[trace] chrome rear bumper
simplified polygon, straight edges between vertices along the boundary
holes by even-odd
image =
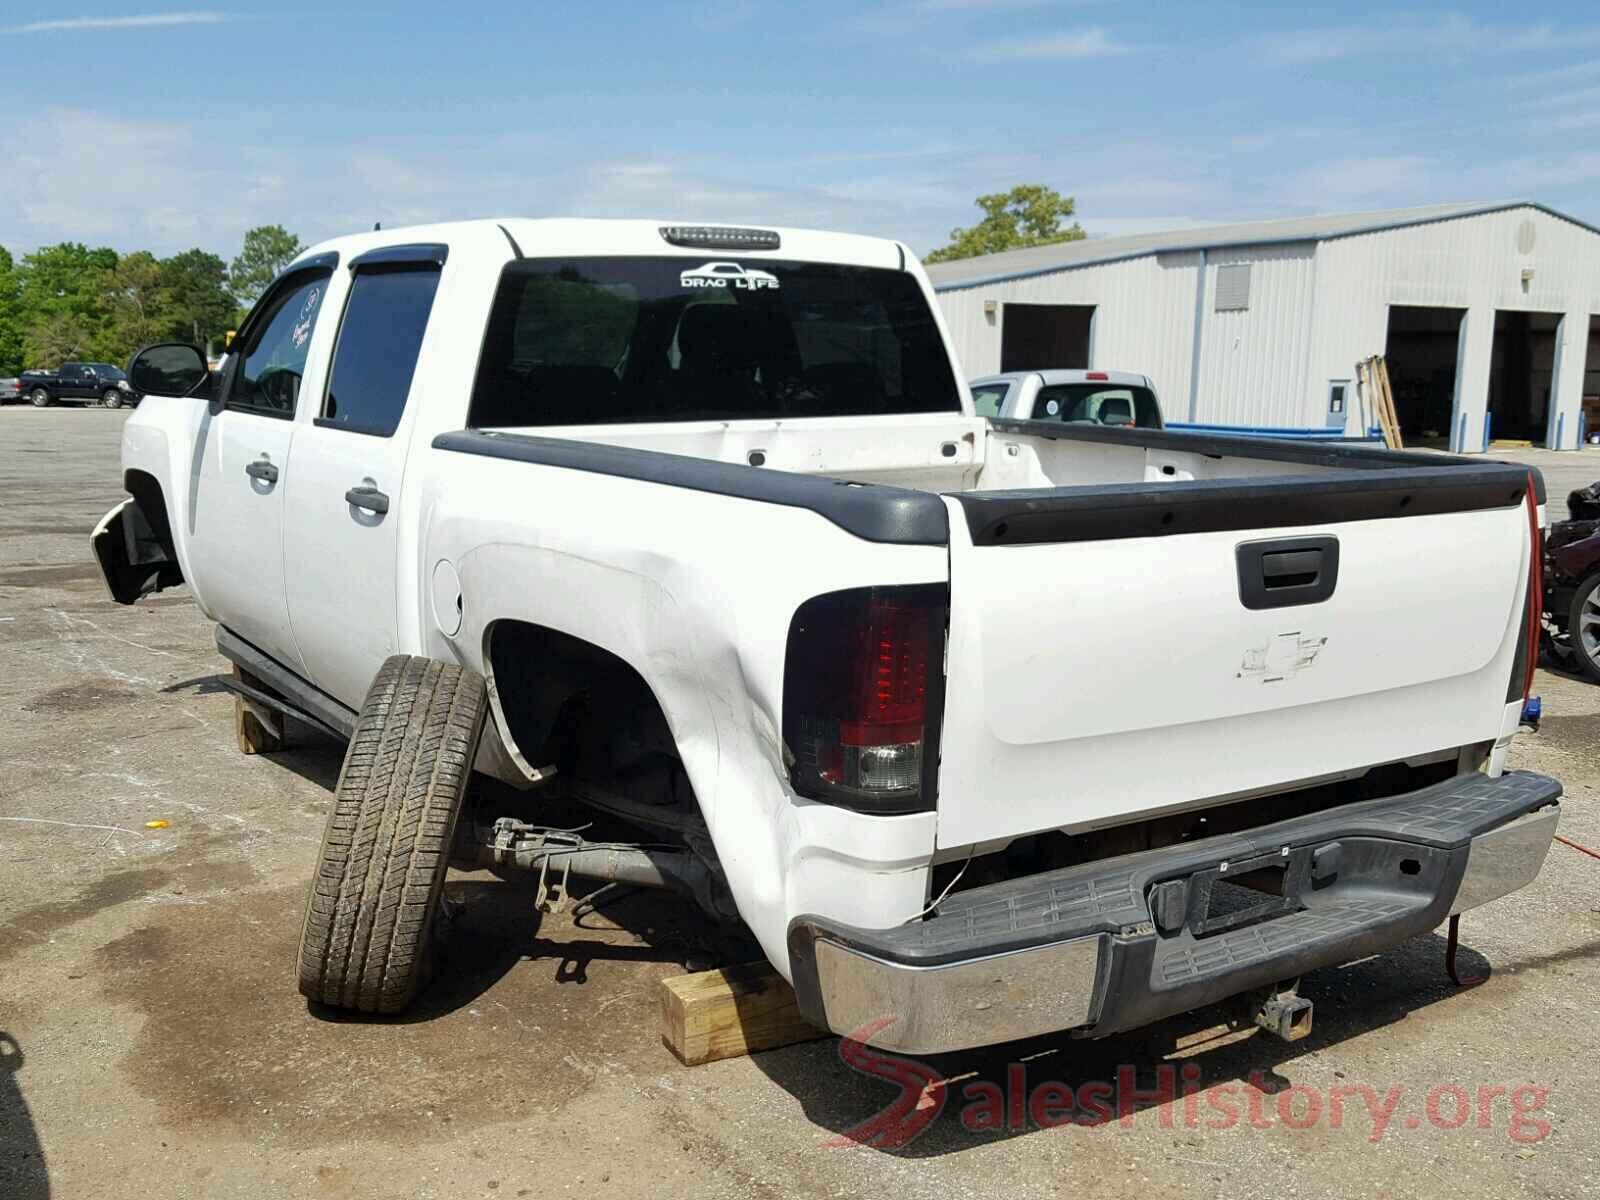
[[[1243,833],[1212,838],[955,893],[932,920],[880,931],[854,929],[811,917],[796,918],[788,933],[794,982],[802,1009],[813,1022],[884,1049],[923,1053],[960,1049],[1071,1029],[1092,1037],[1116,1032],[1375,952],[1435,928],[1445,917],[1513,892],[1537,876],[1556,829],[1560,784],[1546,777],[1515,771],[1495,778],[1469,774],[1400,796],[1348,805]],[[1281,868],[1283,896],[1269,896],[1241,920],[1209,915],[1210,889],[1233,873]]]

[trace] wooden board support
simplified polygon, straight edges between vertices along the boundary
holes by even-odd
[[[259,708],[254,703],[235,693],[235,730],[238,747],[244,754],[274,753],[284,748],[285,717]],[[232,669],[233,677],[241,683],[259,689],[265,689],[261,681],[234,664]]]
[[[761,962],[673,977],[660,981],[660,996],[663,1044],[685,1065],[693,1066],[830,1036],[829,1032],[812,1025],[801,1016],[791,986],[766,963]]]

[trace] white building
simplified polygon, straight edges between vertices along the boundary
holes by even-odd
[[[1535,203],[1466,204],[1272,221],[1071,242],[929,266],[963,367],[969,378],[1004,370],[1056,367],[1118,368],[1151,376],[1170,422],[1265,430],[1364,433],[1377,419],[1353,384],[1357,360],[1384,353],[1406,442],[1481,451],[1490,437],[1576,449],[1583,429],[1600,429],[1600,231]]]

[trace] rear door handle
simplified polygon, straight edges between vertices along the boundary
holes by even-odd
[[[1313,604],[1325,601],[1333,595],[1337,584],[1339,565],[1339,544],[1337,538],[1329,536],[1312,536],[1241,543],[1236,548],[1239,596],[1244,608],[1255,610]]]
[[[379,514],[386,514],[389,509],[389,497],[375,486],[361,485],[349,489],[345,494],[345,500],[352,506]]]
[[[267,460],[263,459],[248,463],[245,468],[246,475],[253,479],[262,481],[274,485],[279,479],[279,469]]]

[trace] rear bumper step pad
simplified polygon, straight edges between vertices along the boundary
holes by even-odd
[[[808,1019],[847,1035],[878,1025],[864,1040],[884,1048],[923,1052],[957,1049],[1070,1028],[1094,1036],[1129,1029],[1310,971],[1372,954],[1437,927],[1447,916],[1521,888],[1538,873],[1555,831],[1561,787],[1553,778],[1511,771],[1495,779],[1469,774],[1402,795],[1348,805],[1263,827],[959,892],[943,901],[936,918],[887,930],[861,930],[805,915],[790,923],[789,944],[796,994]],[[1211,911],[1216,886],[1247,872],[1255,876],[1281,869],[1280,892],[1219,916]]]

